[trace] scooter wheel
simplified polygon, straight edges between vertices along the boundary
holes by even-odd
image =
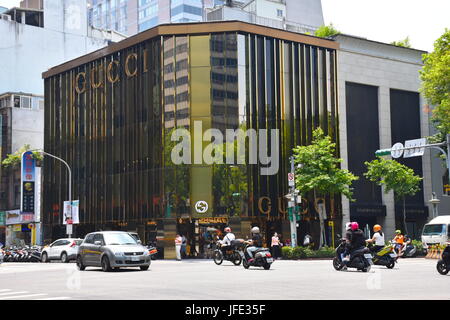
[[[221,252],[220,251],[216,251],[214,254],[213,259],[215,263],[215,264],[220,265],[223,261],[223,257]]]
[[[246,269],[248,269],[250,265],[249,264],[245,258],[244,258],[242,262],[243,267]]]
[[[395,265],[395,261],[393,261],[389,264],[385,266],[389,269],[393,269]]]
[[[267,263],[263,265],[263,267],[265,270],[269,270],[271,266],[271,264]]]
[[[365,272],[369,272],[371,268],[370,264],[369,266],[362,268],[361,271]]]
[[[442,275],[446,275],[450,270],[447,268],[447,264],[442,260],[439,260],[436,267],[438,272]]]
[[[339,271],[343,268],[343,264],[341,263],[337,257],[336,256],[333,260],[333,266],[335,269],[335,270]]]

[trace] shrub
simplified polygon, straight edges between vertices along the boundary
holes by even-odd
[[[298,247],[293,248],[293,255],[294,259],[303,259],[307,257],[305,252],[305,248],[297,246]]]
[[[292,259],[293,257],[293,248],[289,246],[283,246],[281,249],[281,254],[283,259]]]

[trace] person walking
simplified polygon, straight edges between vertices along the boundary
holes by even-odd
[[[187,240],[185,236],[183,235],[181,235],[182,241],[181,245],[181,249],[180,253],[182,258],[186,258],[187,254]]]
[[[177,234],[175,238],[175,243],[176,255],[176,259],[177,261],[181,261],[181,255],[182,237],[179,235],[181,234]]]
[[[272,238],[271,245],[272,256],[276,259],[279,259],[280,255],[280,248],[281,244],[277,232],[275,232]]]

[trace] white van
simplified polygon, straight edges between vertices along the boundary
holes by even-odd
[[[422,234],[421,238],[424,248],[427,249],[429,245],[442,244],[447,244],[448,241],[450,241],[450,215],[443,215],[435,218],[425,225]]]

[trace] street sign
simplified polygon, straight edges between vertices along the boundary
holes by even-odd
[[[403,148],[404,148],[403,144],[399,142],[394,144],[391,149],[391,154],[392,158],[400,158],[402,156],[403,152]]]
[[[72,209],[71,202],[69,201],[64,201],[63,216],[63,225],[66,225],[68,220],[71,220],[72,218],[71,207]]]
[[[295,177],[294,173],[290,172],[289,174],[288,172],[288,184],[290,187],[294,187],[295,185]]]
[[[199,213],[206,213],[208,209],[208,203],[206,201],[200,200],[201,201],[197,201],[195,205],[195,210]]]
[[[425,149],[423,146],[426,145],[426,138],[421,138],[419,139],[409,140],[405,141],[405,148],[410,148],[414,147],[414,149],[405,150],[404,153],[404,158],[414,157],[419,156],[423,156]]]
[[[71,235],[73,232],[73,225],[71,224],[67,224],[66,227],[66,234]]]
[[[390,155],[391,153],[391,149],[379,149],[381,150],[376,150],[375,155],[378,156],[383,156]]]

